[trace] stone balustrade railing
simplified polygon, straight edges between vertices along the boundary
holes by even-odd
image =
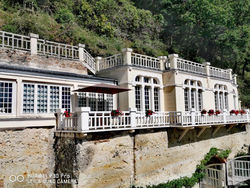
[[[9,49],[25,51],[29,52],[33,55],[43,55],[72,60],[76,60],[82,62],[91,72],[95,73],[96,71],[96,66],[95,59],[85,50],[85,46],[81,44],[78,45],[80,46],[76,46],[65,44],[39,39],[39,36],[36,34],[32,34],[31,32],[30,36],[19,35],[17,34],[1,31],[0,32],[0,47],[5,48],[9,48]]]
[[[229,79],[231,79],[231,70],[229,69],[227,70],[214,67],[208,67],[210,68],[209,71],[210,76],[222,78]]]
[[[102,70],[110,68],[115,67],[122,65],[123,65],[124,61],[123,63],[123,58],[122,54],[117,54],[115,55],[101,59],[101,62],[99,64],[99,70]]]
[[[64,110],[57,110],[57,122],[56,131],[66,131],[81,132],[86,133],[91,132],[110,131],[123,130],[156,128],[175,127],[189,127],[209,125],[224,125],[228,124],[249,123],[250,121],[250,114],[248,110],[246,114],[238,115],[232,115],[227,112],[217,115],[203,115],[199,112],[195,112],[194,110],[190,112],[157,112],[149,117],[145,116],[145,112],[137,112],[134,108],[129,111],[124,111],[123,115],[112,117],[110,111],[90,111],[90,107],[85,107],[83,108],[78,108],[76,112],[72,113],[72,117],[63,117]]]
[[[160,60],[157,58],[144,55],[136,53],[131,53],[131,64],[136,66],[148,68],[153,69],[159,70],[161,69]]]
[[[206,75],[206,72],[205,65],[201,64],[186,60],[179,58],[177,58],[177,69],[182,70],[188,72],[194,73],[198,73],[204,75]]]

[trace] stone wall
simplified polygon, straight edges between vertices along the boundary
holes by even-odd
[[[72,73],[87,74],[87,68],[79,61],[68,60],[55,57],[42,56],[38,55],[30,55],[30,53],[16,50],[6,49],[1,48],[0,51],[0,60],[1,64],[6,64],[24,67],[43,69],[55,71],[70,72]]]
[[[50,128],[33,128],[35,129],[11,130],[1,130],[0,133],[0,187],[10,188],[43,187],[54,187],[54,183],[44,183],[39,180],[46,180],[49,178],[43,177],[39,177],[35,178],[34,176],[42,176],[51,174],[52,176],[54,173],[54,147],[53,149],[54,141],[54,129]],[[18,177],[18,180],[14,179]]]
[[[249,125],[246,127],[237,126],[227,132],[227,126],[222,128],[213,136],[213,132],[215,128],[209,128],[197,139],[197,134],[200,129],[196,129],[190,130],[184,138],[178,143],[178,139],[182,132],[180,129],[168,128],[169,129],[138,130],[133,133],[124,132],[102,133],[96,133],[90,134],[86,137],[79,137],[75,134],[75,138],[67,138],[57,137],[56,152],[56,156],[65,156],[56,161],[57,167],[56,172],[63,173],[71,171],[74,178],[78,179],[78,188],[115,187],[130,187],[131,185],[142,186],[157,184],[184,176],[191,176],[200,160],[202,160],[211,147],[216,147],[222,149],[232,149],[231,159],[240,151],[250,145],[250,130]],[[70,164],[64,164],[63,161]],[[71,168],[65,168],[66,166]]]
[[[212,146],[222,149],[231,149],[230,158],[233,158],[238,152],[247,148],[250,144],[250,126],[243,126],[238,125],[228,131],[228,126],[223,127],[213,136],[214,128],[209,128],[197,139],[197,134],[200,129],[196,128],[191,130],[185,135],[181,141],[177,141],[183,130],[175,128],[140,130],[133,132],[123,131],[94,133],[86,135],[81,134],[57,133],[54,138],[54,129],[38,128],[18,130],[0,130],[0,186],[8,188],[21,187],[72,187],[72,184],[78,184],[77,188],[102,188],[129,187],[133,185],[142,186],[157,184],[161,183],[184,176],[190,176],[195,170],[196,166]],[[19,176],[24,177],[24,181],[20,182],[11,182],[9,177]],[[30,175],[39,175],[39,174],[47,176],[50,174],[55,175],[66,175],[66,177],[30,177]],[[46,182],[30,182],[29,180],[46,180]],[[66,180],[71,180],[66,182],[57,181],[61,179]]]

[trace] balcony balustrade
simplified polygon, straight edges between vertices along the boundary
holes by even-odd
[[[245,124],[250,122],[250,114],[247,110],[246,114],[234,115],[224,112],[218,115],[203,115],[199,112],[192,111],[190,112],[157,112],[152,115],[147,117],[144,112],[138,112],[133,109],[129,111],[124,111],[122,115],[116,116],[111,116],[111,113],[108,111],[90,111],[89,106],[84,108],[78,108],[77,111],[71,114],[71,117],[64,117],[61,109],[57,110],[57,120],[56,131],[63,132],[68,132],[85,133],[94,132],[111,131],[126,130],[143,129],[156,128],[179,127],[188,127],[220,125],[232,124],[236,124],[240,123]]]

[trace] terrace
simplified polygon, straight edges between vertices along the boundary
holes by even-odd
[[[130,109],[130,111],[126,111],[122,112],[122,115],[116,116],[112,116],[111,111],[90,111],[90,107],[80,107],[82,108],[77,108],[75,112],[71,113],[70,117],[64,117],[64,110],[60,109],[57,110],[57,118],[56,131],[59,132],[84,133],[98,132],[117,131],[128,130],[143,129],[162,128],[166,128],[170,127],[184,129],[183,134],[179,140],[181,140],[188,130],[196,127],[201,128],[200,132],[198,133],[198,137],[203,133],[206,128],[210,128],[212,126],[216,127],[214,134],[223,126],[229,125],[228,130],[229,130],[234,126],[238,124],[246,124],[250,122],[250,114],[248,110],[243,114],[231,114],[225,111],[223,113],[216,115],[215,114],[211,115],[202,115],[201,112],[197,112],[193,110],[190,112],[156,112],[150,116],[146,116],[144,112],[139,112],[134,109]]]
[[[41,40],[37,34],[32,34],[32,33],[28,36],[16,34],[8,32],[0,31],[0,47],[3,48],[22,51],[30,53],[32,55],[48,56],[55,57],[61,59],[65,59],[82,62],[88,69],[88,70],[94,74],[99,71],[103,71],[109,69],[120,66],[131,66],[138,67],[160,71],[177,70],[186,72],[199,74],[222,79],[231,80],[236,84],[236,75],[232,75],[232,69],[222,69],[210,66],[210,63],[206,63],[202,64],[190,61],[180,58],[177,54],[173,54],[168,56],[153,57],[135,53],[129,48],[123,49],[121,53],[108,57],[104,58],[98,57],[94,58],[89,54],[85,48],[85,45],[81,44],[77,46],[59,43],[42,39]]]

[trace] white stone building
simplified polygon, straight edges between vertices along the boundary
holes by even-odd
[[[60,112],[68,111],[72,113],[72,117],[59,120],[57,129],[67,131],[65,127],[69,126],[69,130],[88,132],[92,126],[92,131],[103,130],[106,125],[111,130],[114,123],[118,129],[151,128],[158,126],[162,127],[206,124],[225,124],[233,122],[247,122],[249,117],[248,113],[241,116],[233,116],[228,113],[233,109],[240,110],[236,78],[231,69],[226,70],[213,67],[208,63],[201,64],[182,59],[176,54],[156,58],[135,53],[129,48],[123,49],[121,53],[106,58],[98,57],[94,58],[84,49],[84,45],[74,46],[42,40],[35,33],[28,36],[19,35],[1,31],[0,36],[1,40],[0,77],[0,127],[21,127],[55,125],[54,114],[58,108]],[[92,93],[78,93],[73,90],[88,86],[102,83],[121,86],[131,90],[116,95]],[[110,114],[111,109],[118,109],[124,111],[123,120],[113,119]],[[201,115],[202,109],[208,109],[220,110],[221,114],[210,117]],[[144,117],[147,110],[155,112],[151,117]],[[105,124],[105,118],[110,118]]]

